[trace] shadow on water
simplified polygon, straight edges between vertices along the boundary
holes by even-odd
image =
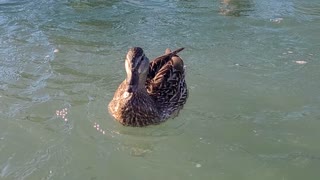
[[[240,17],[241,16],[248,16],[251,11],[255,11],[254,10],[253,8],[254,4],[251,0],[221,0],[221,4],[219,12],[223,15],[228,16]]]
[[[184,130],[185,124],[181,124],[181,122],[176,123],[174,122],[169,122],[159,125],[146,127],[144,128],[124,127],[121,125],[117,125],[108,129],[109,139],[111,134],[118,144],[116,146],[118,151],[123,151],[128,153],[132,156],[145,156],[155,151],[155,147],[156,148],[160,142],[160,144],[173,138],[173,139],[178,138],[180,135],[184,134]],[[171,119],[170,121],[175,121]]]
[[[159,125],[144,127],[145,128],[128,127],[120,125],[119,123],[112,119],[108,118],[109,119],[101,119],[95,122],[91,122],[93,129],[97,131],[93,137],[94,141],[101,141],[101,147],[109,144],[113,144],[112,148],[116,151],[128,153],[131,156],[145,156],[155,151],[155,148],[160,144],[173,138],[177,138],[184,133],[185,124],[180,121],[176,122],[167,122]],[[171,119],[168,121],[177,121]]]

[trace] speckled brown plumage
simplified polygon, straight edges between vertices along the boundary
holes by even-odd
[[[187,86],[185,80],[185,71],[183,61],[177,54],[179,52],[183,50],[183,47],[172,52],[168,48],[165,54],[156,58],[149,63],[149,61],[145,56],[142,49],[138,47],[129,49],[126,59],[126,65],[127,77],[119,86],[115,93],[113,98],[108,107],[110,114],[118,121],[122,124],[128,126],[145,126],[153,124],[158,124],[171,117],[175,117],[182,108],[186,101],[188,96]]]

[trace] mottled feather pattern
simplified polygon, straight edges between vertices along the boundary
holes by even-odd
[[[117,90],[113,99],[109,105],[109,110],[112,115],[122,124],[128,126],[146,126],[152,124],[157,124],[160,118],[158,109],[153,107],[157,107],[153,100],[149,98],[148,94],[138,92],[129,96],[125,96],[126,90],[125,92],[126,83],[127,82],[123,81]]]
[[[158,115],[159,113],[157,109],[155,109],[151,108],[156,106],[151,106],[150,104],[154,103],[152,100],[151,102],[149,98],[142,98],[146,95],[144,94],[133,94],[133,96],[137,96],[137,98],[132,98],[128,101],[127,101],[125,106],[123,106],[121,111],[123,111],[121,118],[122,120],[122,124],[124,125],[137,126],[146,126],[152,124],[157,124],[160,118]]]
[[[182,108],[186,101],[188,94],[187,87],[184,78],[184,71],[179,71],[181,70],[174,69],[171,60],[166,65],[161,68],[153,79],[149,83],[147,86],[148,92],[153,99],[159,104],[159,108],[162,112],[164,118],[168,118],[173,112],[178,111]]]
[[[177,56],[176,54],[184,49],[185,48],[180,48],[174,51],[158,57],[154,59],[154,60],[150,62],[149,70],[148,79],[151,79],[155,77],[155,76],[162,67],[171,60],[173,56]]]
[[[127,85],[125,80],[122,82],[115,93],[113,100],[109,103],[109,112],[122,124],[128,126],[145,126],[162,122],[171,117],[175,117],[183,107],[188,97],[188,92],[185,80],[185,71],[182,59],[176,54],[184,49],[182,48],[175,51],[167,53],[155,59],[149,63],[149,71],[147,75],[147,79],[145,85],[146,91],[144,90],[138,91],[129,95],[127,94],[126,89]]]

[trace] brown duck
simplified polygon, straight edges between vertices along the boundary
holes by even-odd
[[[183,60],[176,54],[185,48],[181,48],[171,52],[168,48],[163,56],[159,56],[149,63],[149,59],[145,55],[142,48],[138,47],[134,47],[129,50],[126,56],[125,65],[127,76],[125,80],[120,84],[108,106],[109,111],[112,116],[123,125],[128,126],[145,126],[153,124],[158,124],[171,117],[176,117],[186,102],[188,95],[187,86],[185,80],[185,72]]]

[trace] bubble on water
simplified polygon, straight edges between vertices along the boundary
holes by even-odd
[[[284,19],[282,18],[274,18],[270,19],[271,22],[278,23],[282,23],[280,22]]]
[[[60,110],[56,110],[56,116],[60,118],[64,121],[67,122],[68,120],[67,116],[66,118],[67,114],[67,108],[64,108]]]
[[[300,60],[299,61],[295,61],[295,63],[299,64],[303,64],[301,65],[308,63],[306,61]]]
[[[102,126],[96,122],[94,122],[93,127],[96,131],[103,134],[104,136],[106,134],[106,130],[102,128]]]

